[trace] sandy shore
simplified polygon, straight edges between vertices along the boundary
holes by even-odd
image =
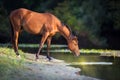
[[[53,59],[51,62],[47,60],[45,56],[40,56],[40,60],[41,61],[37,62],[32,59],[35,59],[33,54],[26,54],[27,56],[27,60],[24,64],[24,66],[25,70],[24,70],[19,73],[22,73],[19,78],[17,77],[16,76],[17,80],[19,80],[23,79],[24,76],[24,79],[29,80],[100,80],[95,78],[94,78],[82,75],[81,75],[78,73],[82,70],[79,68],[75,68],[68,65],[68,64],[61,60]]]

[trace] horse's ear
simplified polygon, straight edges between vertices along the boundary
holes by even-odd
[[[77,41],[78,43],[78,38],[75,36],[73,36],[73,40]]]
[[[75,36],[72,38],[75,40],[77,40],[77,37]]]

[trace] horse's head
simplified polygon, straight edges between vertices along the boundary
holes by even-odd
[[[76,36],[72,36],[68,41],[68,47],[72,52],[75,56],[79,56],[80,54],[79,48],[78,45],[78,41]]]

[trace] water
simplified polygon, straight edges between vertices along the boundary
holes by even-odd
[[[51,56],[58,59],[65,60],[65,62],[70,63],[71,66],[76,67],[81,69],[80,74],[81,75],[89,76],[92,77],[101,79],[106,80],[120,80],[120,58],[106,57],[102,57],[99,55],[91,54],[87,55],[89,54],[81,54],[80,57],[75,57],[70,53],[65,53],[61,52],[63,53],[51,53]],[[27,48],[23,47],[25,48],[21,50],[24,50],[25,52],[36,53],[36,51],[39,49],[35,48],[34,49],[32,48]],[[46,55],[45,53],[44,55]]]
[[[120,80],[120,58],[105,57],[101,57],[98,55],[92,55],[94,54],[88,55],[82,55],[79,57],[74,57],[73,55],[65,53],[52,53],[51,56],[55,58],[64,60],[69,63],[71,63],[71,66],[73,66],[81,69],[80,75],[84,75],[97,78],[105,80]]]

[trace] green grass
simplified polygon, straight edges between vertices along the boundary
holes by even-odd
[[[13,49],[2,47],[0,47],[0,80],[12,80],[14,76],[15,75],[19,77],[20,76],[19,72],[22,71],[20,70],[25,68],[21,65],[24,63],[24,59],[25,57],[22,51],[20,49],[19,51],[22,56],[22,59],[17,59],[15,54],[13,50]]]
[[[80,53],[87,54],[91,54],[92,53],[97,54],[101,54],[114,55],[115,56],[116,54],[116,56],[119,55],[120,55],[120,50],[116,50],[104,49],[80,49]],[[63,52],[61,53],[65,52],[69,53],[71,52],[67,49],[67,45],[51,45],[50,53],[51,51],[52,53],[55,52]],[[19,44],[19,49],[20,47],[23,48],[32,48],[30,49],[34,48],[32,49],[37,48],[39,47],[39,44]],[[1,47],[4,47],[11,46],[11,44],[0,44]],[[44,45],[43,52],[46,52],[46,45]],[[13,52],[12,51],[12,53],[13,53]]]
[[[13,49],[6,47],[0,47],[0,54],[3,55],[9,56],[16,57],[16,55]],[[23,57],[25,57],[24,52],[21,50],[19,50],[20,55]]]

